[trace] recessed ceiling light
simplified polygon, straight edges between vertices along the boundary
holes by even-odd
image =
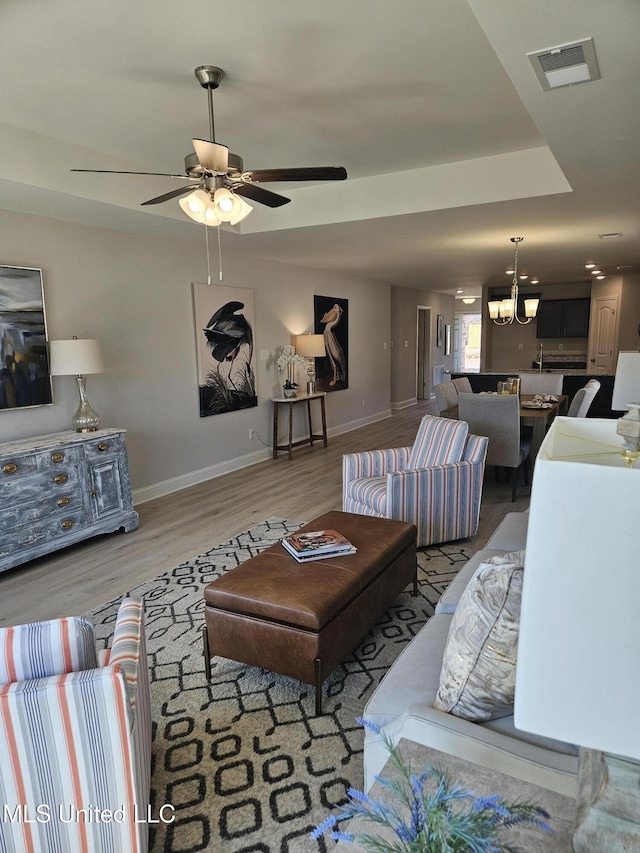
[[[596,264],[594,263],[589,263],[585,264],[585,266],[586,269],[594,269],[596,266]]]
[[[465,291],[462,289],[458,289],[457,288],[456,293],[462,293]]]
[[[463,298],[462,300],[464,304],[469,304],[467,305],[473,304],[476,300],[476,298]]]
[[[622,232],[609,232],[607,233],[600,233],[597,235],[599,239],[613,239],[623,237]]]
[[[526,280],[528,279],[528,275],[526,274],[524,274],[519,276],[520,280]]]
[[[598,275],[595,277],[599,280],[605,279],[606,276],[602,274]]]
[[[532,278],[530,282],[532,285],[539,284],[539,279],[535,278],[533,280]]]
[[[591,272],[592,275],[597,275],[601,274],[602,271],[599,269],[592,269]]]
[[[515,271],[514,269],[508,269],[504,272],[508,275],[513,275]]]

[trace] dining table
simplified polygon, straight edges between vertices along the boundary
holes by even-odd
[[[521,425],[532,425],[531,463],[533,464],[546,433],[548,427],[557,415],[566,415],[568,410],[568,395],[555,395],[550,399],[541,399],[542,395],[526,394],[520,394],[520,413]],[[458,420],[458,405],[447,408],[440,415]],[[499,396],[490,392],[479,392],[486,395]]]

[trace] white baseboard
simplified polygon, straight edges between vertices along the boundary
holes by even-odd
[[[414,397],[407,400],[395,402],[391,402],[391,407],[392,411],[395,411],[417,405],[417,399],[418,398]]]
[[[271,447],[267,447],[255,452],[232,459],[169,479],[143,488],[134,490],[132,494],[134,505],[138,505],[218,477],[228,473],[248,467],[271,458],[273,452]],[[391,417],[391,411],[387,410],[364,418],[341,425],[333,429],[328,429],[327,433],[328,437],[336,436],[384,419]]]

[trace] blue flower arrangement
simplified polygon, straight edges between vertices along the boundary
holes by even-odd
[[[376,777],[377,781],[391,794],[376,801],[367,794],[351,788],[347,791],[348,803],[338,807],[338,814],[329,815],[310,835],[316,840],[329,831],[331,838],[359,844],[370,853],[516,853],[516,849],[503,842],[502,836],[509,828],[525,822],[545,831],[552,831],[545,821],[550,816],[539,806],[526,802],[507,803],[499,796],[479,797],[451,782],[444,772],[431,766],[416,776],[409,765],[405,765],[398,749],[383,732],[382,737],[391,759],[391,765],[397,772],[394,778]],[[340,822],[353,817],[360,817],[377,825],[390,828],[396,837],[392,842],[367,833],[347,833],[337,828]],[[379,734],[379,727],[367,720],[358,719],[359,723]]]

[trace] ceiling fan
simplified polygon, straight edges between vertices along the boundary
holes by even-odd
[[[180,201],[180,206],[189,216],[203,223],[217,225],[223,220],[235,224],[252,210],[240,197],[274,208],[287,204],[291,199],[264,188],[258,184],[271,182],[344,180],[348,177],[344,167],[312,167],[245,170],[241,157],[229,151],[228,147],[215,141],[213,90],[218,88],[224,75],[223,70],[215,66],[204,65],[195,68],[195,75],[201,86],[207,90],[208,96],[210,140],[193,139],[194,152],[185,156],[185,174],[171,174],[148,172],[88,169],[71,169],[77,172],[149,175],[160,176],[189,181],[187,185],[142,202],[142,206],[162,203],[190,192],[194,195]]]

